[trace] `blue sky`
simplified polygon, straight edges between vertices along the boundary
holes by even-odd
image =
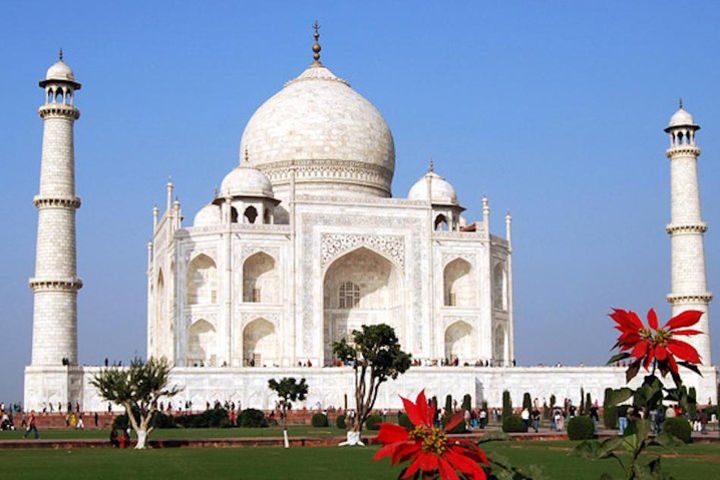
[[[720,76],[717,52],[720,4],[713,2],[566,2],[102,2],[77,1],[59,10],[55,2],[3,1],[0,25],[4,114],[0,116],[1,212],[5,227],[0,230],[2,329],[0,400],[21,399],[23,368],[30,360],[32,297],[26,281],[33,274],[36,212],[31,199],[37,193],[42,126],[36,111],[43,98],[37,84],[62,47],[82,86],[76,101],[83,114],[76,127],[77,189],[84,203],[78,213],[78,270],[85,283],[79,297],[80,363],[100,363],[104,357],[123,360],[145,351],[145,266],[152,205],[163,201],[164,184],[171,174],[188,219],[211,197],[213,190],[237,161],[239,140],[245,124],[256,108],[311,62],[311,23],[317,16],[322,26],[323,62],[379,107],[394,133],[397,155],[393,194],[403,197],[433,157],[437,171],[453,183],[471,219],[479,217],[482,194],[490,196],[493,230],[500,235],[505,210],[513,213],[517,361],[521,363],[603,363],[614,338],[606,314],[612,305],[670,313],[664,299],[669,290],[669,240],[663,229],[669,218],[669,170],[664,129],[680,95],[703,128],[697,138],[704,153],[700,160],[703,214],[710,227],[706,240],[710,288],[720,286],[720,187],[720,106],[717,94]],[[713,351],[720,356],[720,324],[713,318]]]

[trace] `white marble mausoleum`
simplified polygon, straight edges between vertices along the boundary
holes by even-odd
[[[308,405],[341,406],[352,394],[352,371],[333,358],[331,344],[364,324],[386,323],[393,326],[405,350],[422,364],[382,388],[377,407],[398,407],[398,393],[409,397],[425,387],[431,395],[472,395],[476,403],[486,400],[497,406],[506,388],[518,402],[526,390],[536,397],[579,398],[580,387],[600,399],[605,388],[624,384],[623,367],[514,367],[511,217],[493,222],[488,198],[460,199],[450,181],[452,173],[429,170],[406,192],[391,191],[396,159],[392,133],[379,110],[321,62],[316,32],[313,63],[256,109],[242,134],[237,162],[231,162],[219,187],[191,218],[184,214],[171,182],[167,186],[165,208],[153,210],[153,231],[147,254],[147,355],[169,358],[174,366],[172,381],[185,387],[177,401],[204,405],[205,401],[233,399],[245,406],[271,408],[274,402],[266,380],[288,375],[307,378],[310,386]],[[81,204],[75,195],[73,125],[80,115],[73,98],[80,85],[61,57],[41,83],[46,99],[39,112],[45,122],[40,193],[34,200],[39,212],[36,274],[31,281],[35,299],[32,364],[25,371],[25,407],[38,409],[42,402],[79,402],[88,410],[105,408],[89,381],[99,367],[78,367],[76,297],[82,285],[75,268],[75,211]],[[668,128],[672,143],[668,153],[673,166],[673,220],[667,231],[673,235],[673,309],[706,308],[711,298],[706,287],[697,175],[694,119],[681,107]],[[702,397],[715,395],[716,371],[704,367],[705,377],[694,379]],[[462,215],[470,201],[481,205],[482,218],[472,219]],[[710,365],[709,339],[707,335],[696,344]],[[706,314],[702,326],[709,332]]]

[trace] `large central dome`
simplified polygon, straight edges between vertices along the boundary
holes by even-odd
[[[240,148],[240,158],[248,157],[251,164],[265,173],[273,184],[276,195],[281,198],[288,198],[293,168],[295,172],[296,192],[327,196],[390,196],[395,157],[394,144],[391,132],[379,111],[369,102],[350,87],[349,83],[335,75],[319,62],[315,62],[296,78],[290,81],[256,111],[248,123],[242,136]]]

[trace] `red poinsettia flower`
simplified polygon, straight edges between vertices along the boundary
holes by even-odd
[[[438,475],[443,480],[459,480],[458,472],[469,480],[486,480],[486,474],[480,464],[489,464],[485,454],[475,443],[455,441],[447,437],[446,432],[451,430],[463,421],[463,412],[456,413],[443,429],[435,427],[433,423],[437,407],[428,404],[423,390],[419,394],[415,402],[401,397],[407,414],[414,428],[410,429],[391,423],[381,423],[377,439],[384,445],[374,456],[375,461],[390,456],[393,465],[413,460],[401,475],[402,479],[417,478],[418,475]]]
[[[696,324],[705,312],[694,310],[687,310],[670,319],[664,326],[660,327],[657,315],[653,308],[649,310],[647,316],[648,325],[646,327],[635,312],[618,309],[613,309],[613,313],[609,316],[618,324],[614,327],[621,332],[616,344],[613,348],[619,348],[622,353],[613,359],[627,358],[631,357],[635,359],[631,367],[637,369],[641,364],[647,370],[653,361],[657,361],[657,365],[664,376],[669,370],[674,376],[678,374],[678,358],[682,364],[690,369],[694,365],[701,364],[701,359],[696,349],[687,342],[674,338],[680,336],[691,336],[704,333],[698,330],[686,328]]]

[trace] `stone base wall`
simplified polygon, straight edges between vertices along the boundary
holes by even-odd
[[[509,390],[514,406],[521,405],[523,394],[527,392],[542,403],[554,394],[561,405],[564,398],[570,398],[574,404],[580,404],[580,389],[602,402],[605,387],[618,388],[625,385],[625,367],[413,367],[405,374],[382,385],[377,399],[376,408],[402,408],[400,395],[413,398],[424,388],[428,397],[437,396],[439,404],[443,404],[446,395],[450,394],[461,403],[464,394],[471,394],[474,406],[487,401],[490,407],[502,406],[502,391]],[[305,378],[309,386],[308,399],[294,407],[318,408],[343,407],[354,408],[353,371],[348,368],[202,368],[178,367],[171,372],[170,384],[184,386],[183,391],[171,400],[175,406],[192,400],[193,409],[202,409],[206,401],[232,401],[244,408],[273,409],[276,399],[267,387],[268,379],[286,377]],[[101,367],[30,367],[25,369],[25,409],[41,410],[44,402],[79,402],[83,411],[107,411],[107,403],[101,400],[90,382]],[[702,378],[690,372],[685,375],[687,385],[697,388],[699,403],[716,402],[718,374],[716,367],[702,369]],[[632,384],[638,384],[643,380],[640,374]],[[113,406],[120,412],[121,407]]]

